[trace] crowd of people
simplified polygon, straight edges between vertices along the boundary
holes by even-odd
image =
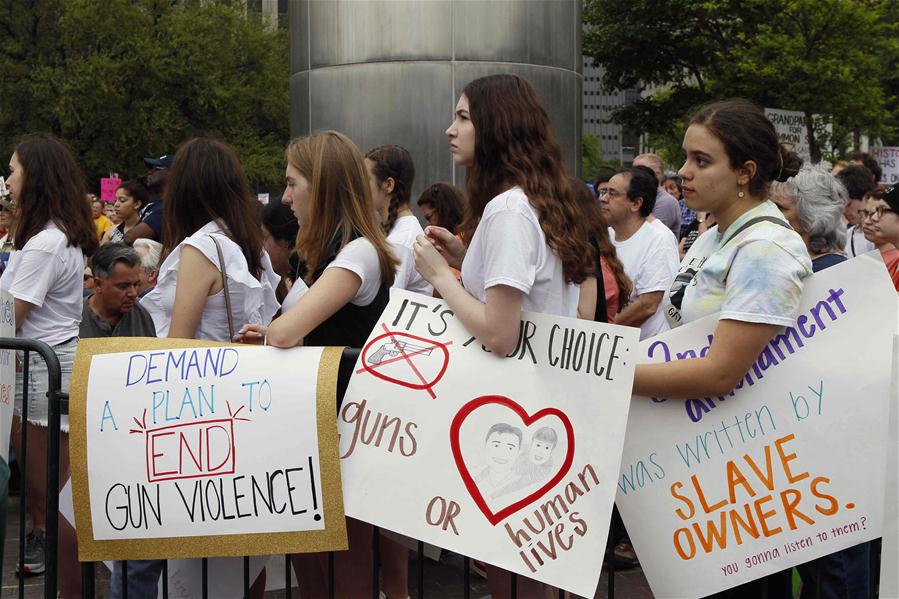
[[[9,164],[10,202],[0,210],[0,252],[11,248],[0,283],[14,298],[18,336],[45,341],[59,357],[67,392],[79,338],[121,336],[163,337],[266,344],[271,346],[330,345],[362,347],[387,303],[391,286],[443,298],[465,327],[494,353],[506,355],[517,345],[521,310],[637,327],[643,339],[714,313],[720,315],[711,349],[704,357],[636,367],[634,395],[686,398],[729,394],[773,335],[796,318],[804,280],[814,272],[876,249],[899,290],[899,189],[882,187],[876,165],[864,155],[830,169],[801,163],[756,105],[738,100],[710,103],[691,115],[683,142],[684,164],[668,172],[658,154],[642,154],[629,166],[585,182],[567,177],[548,115],[529,82],[515,75],[494,75],[471,81],[463,90],[446,133],[454,163],[467,171],[464,192],[443,181],[429,184],[413,204],[414,158],[403,146],[381,145],[363,154],[347,136],[330,130],[292,141],[287,148],[282,200],[263,207],[251,194],[240,160],[227,143],[203,137],[186,140],[174,154],[146,160],[147,176],[121,184],[111,206],[87,194],[84,177],[70,148],[54,136],[29,134],[14,149]],[[28,499],[33,526],[21,572],[42,573],[45,514],[47,421],[46,373],[40,359],[33,359],[25,382],[19,371],[17,403],[27,383],[30,402],[26,418],[28,430]],[[352,598],[372,595],[371,526],[348,518],[349,550],[335,557],[335,596]],[[800,573],[828,571],[828,576],[807,576],[809,589],[821,583],[821,596],[853,596],[868,584],[867,544],[808,563]],[[390,599],[408,596],[408,551],[402,539],[385,533],[380,543],[381,591]],[[291,556],[303,597],[327,597],[327,557],[321,553]],[[60,521],[60,596],[80,595],[74,532]],[[155,596],[161,561],[128,562],[127,585],[130,596]],[[510,597],[509,572],[487,565],[488,584],[494,598]],[[555,591],[540,582],[519,578],[518,597],[548,597]],[[789,597],[789,576],[782,573],[765,578],[768,597]],[[625,535],[616,540],[615,559],[626,567],[639,561]],[[62,421],[61,481],[68,479],[68,421]],[[731,591],[731,596],[761,597],[757,581]],[[122,565],[117,562],[111,592],[117,598],[122,592]],[[250,595],[261,596],[265,575],[253,582]],[[835,588],[853,588],[852,595],[829,594]]]

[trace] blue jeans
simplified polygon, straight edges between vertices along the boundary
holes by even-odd
[[[822,557],[796,567],[803,581],[801,599],[865,599],[869,598],[870,582],[869,574],[870,558],[870,543],[866,542]]]
[[[132,560],[127,562],[127,573],[128,597],[138,599],[155,599],[158,595],[158,582],[166,560]],[[113,599],[122,599],[122,561],[115,561],[110,585]]]

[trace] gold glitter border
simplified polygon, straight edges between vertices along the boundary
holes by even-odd
[[[77,525],[78,555],[80,561],[187,558],[198,557],[231,557],[346,550],[348,546],[343,504],[337,433],[336,392],[339,363],[343,348],[330,346],[322,351],[317,380],[317,419],[320,469],[325,527],[319,531],[219,535],[117,540],[94,540],[88,486],[86,416],[87,385],[91,362],[95,355],[128,352],[222,346],[234,344],[192,340],[118,337],[120,338],[80,339],[74,365],[70,393],[70,455],[74,506]]]

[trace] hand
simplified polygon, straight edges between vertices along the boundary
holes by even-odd
[[[458,238],[446,229],[442,227],[432,226],[425,227],[425,234],[435,248],[453,268],[460,269],[462,261],[466,253],[466,248]]]
[[[442,276],[447,276],[454,277],[446,260],[431,241],[424,235],[419,235],[416,239],[413,248],[413,253],[416,269],[431,285],[436,287],[435,281]]]
[[[260,324],[245,324],[234,336],[232,341],[237,343],[252,344],[259,345],[263,344],[266,337],[268,327]]]

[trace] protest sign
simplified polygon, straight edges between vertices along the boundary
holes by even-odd
[[[15,352],[11,350],[0,350],[0,457],[7,461],[9,460],[10,436],[14,406],[16,377],[15,372]],[[8,291],[1,291],[0,296],[0,337],[9,338],[16,338],[14,299]]]
[[[899,183],[899,147],[874,146],[870,148],[869,155],[877,161],[882,170],[881,182],[888,185]]]
[[[686,400],[657,400],[635,397],[631,407],[616,501],[643,569],[656,597],[701,597],[881,536],[893,335],[897,329],[896,293],[877,252],[859,257],[811,276],[806,282],[797,322],[773,338],[733,393],[727,396]],[[640,361],[660,362],[704,356],[712,342],[718,316],[710,316],[641,343]]]
[[[120,178],[101,178],[100,182],[101,184],[101,192],[100,199],[106,202],[111,202],[115,201],[115,192],[122,182]]]
[[[592,598],[605,548],[632,383],[638,329],[523,312],[518,345],[508,358],[500,358],[489,352],[469,334],[442,300],[392,289],[391,300],[361,354],[338,417],[347,515]]]
[[[335,392],[340,349],[298,348],[290,350],[165,339],[113,338],[81,340],[76,358],[71,395],[71,455],[80,560],[173,558],[304,552],[346,548],[346,538],[337,455]]]
[[[774,126],[780,140],[791,143],[796,154],[806,162],[811,162],[811,157],[805,113],[801,111],[785,110],[773,108],[765,108],[765,114]],[[812,115],[813,125],[820,148],[823,135],[830,141],[832,134],[832,124],[826,123],[822,115]]]

